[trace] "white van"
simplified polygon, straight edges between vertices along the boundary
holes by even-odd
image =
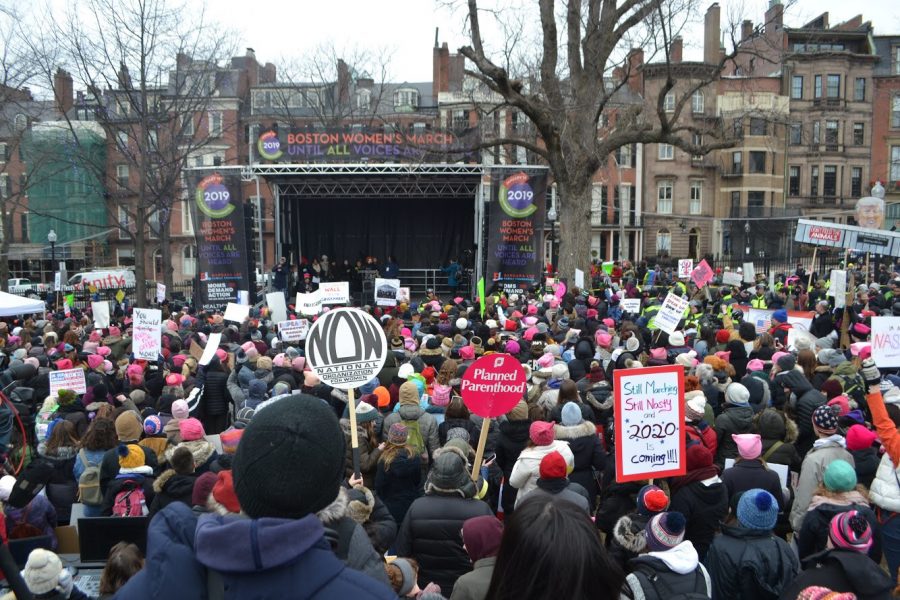
[[[109,270],[98,270],[78,273],[69,278],[67,285],[73,287],[77,290],[92,286],[99,289],[111,289],[130,288],[135,286],[135,278],[133,270],[129,269],[111,269]]]

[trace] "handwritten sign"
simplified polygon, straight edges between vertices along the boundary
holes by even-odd
[[[844,308],[846,301],[847,272],[844,270],[833,269],[830,274],[830,286],[826,293],[828,296],[834,296],[835,308]]]
[[[680,259],[678,262],[678,277],[685,279],[690,278],[693,270],[693,259]]]
[[[620,301],[620,305],[624,313],[639,314],[640,312],[641,299],[637,298],[629,298],[627,299],[623,299]]]
[[[198,363],[200,365],[208,365],[209,363],[215,355],[221,341],[222,333],[211,333],[209,336],[202,355]]]
[[[872,317],[871,322],[871,345],[872,357],[877,367],[882,368],[900,367],[900,317]]]
[[[744,262],[743,265],[743,282],[754,283],[755,281],[755,268],[753,262]]]
[[[165,284],[161,283],[156,283],[156,298],[158,303],[164,302],[166,298],[166,288]]]
[[[299,319],[295,320],[288,320],[278,323],[279,332],[282,340],[286,342],[292,342],[304,340],[307,337],[310,325],[308,320],[304,319]]]
[[[232,321],[238,323],[242,323],[249,317],[250,305],[245,305],[233,303],[227,303],[223,318],[227,321]]]
[[[709,283],[713,278],[714,274],[712,269],[708,263],[704,259],[694,268],[691,274],[691,279],[699,289],[700,288]]]
[[[271,320],[276,323],[287,320],[287,310],[285,301],[285,297],[283,292],[266,293],[266,302],[269,308]]]
[[[756,333],[765,333],[771,326],[771,318],[774,311],[768,310],[750,308],[749,313],[748,312],[749,322],[754,325]]]
[[[77,394],[82,394],[86,393],[86,382],[84,369],[72,369],[52,371],[48,374],[49,378],[49,383],[50,395],[56,396],[59,390],[69,390],[73,391]]]
[[[161,353],[161,311],[157,309],[150,309],[134,308],[133,337],[132,347],[135,358],[156,361]]]
[[[110,317],[109,304],[107,301],[91,302],[92,311],[94,319],[94,328],[99,329],[108,328],[110,324]]]
[[[645,479],[684,475],[686,471],[684,425],[684,369],[679,366],[628,369],[618,369],[614,371],[614,387],[616,430],[616,481],[620,483]]]
[[[657,328],[669,334],[673,333],[677,328],[684,315],[684,311],[688,308],[689,301],[670,292],[665,299],[662,306],[654,318],[654,323]]]
[[[319,292],[321,293],[323,305],[349,304],[350,300],[349,286],[349,282],[324,282],[319,287]]]
[[[722,276],[722,282],[724,285],[740,287],[742,283],[742,277],[740,273],[732,272],[724,272]]]
[[[322,309],[322,298],[320,292],[317,290],[313,292],[305,294],[301,293],[297,293],[296,298],[296,311],[300,314],[312,316],[318,315]]]

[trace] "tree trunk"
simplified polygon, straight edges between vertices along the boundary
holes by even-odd
[[[167,218],[165,224],[161,218],[160,223],[160,230],[159,234],[161,245],[162,267],[163,282],[166,287],[166,296],[170,297],[173,290],[173,280],[174,270],[172,256],[170,225]]]
[[[560,276],[566,278],[570,283],[574,282],[575,268],[580,269],[586,273],[590,273],[590,254],[592,233],[591,226],[591,213],[592,173],[587,175],[570,173],[565,179],[557,179],[558,193],[559,233],[560,244],[556,267]]]
[[[143,308],[147,306],[146,281],[146,249],[145,230],[147,218],[146,217],[146,209],[143,205],[143,200],[141,197],[135,211],[134,256],[135,254],[135,299],[134,306]]]

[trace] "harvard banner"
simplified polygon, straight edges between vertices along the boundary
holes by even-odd
[[[250,282],[244,223],[244,212],[241,199],[241,181],[239,175],[226,175],[216,172],[199,179],[194,188],[194,213],[197,226],[199,286],[201,308],[208,310],[222,310],[230,303],[239,303],[239,290],[249,290]]]
[[[509,291],[526,289],[540,282],[543,270],[542,233],[546,209],[547,171],[528,174],[521,172],[510,175],[492,173],[486,273],[489,278],[488,289],[498,287]]]

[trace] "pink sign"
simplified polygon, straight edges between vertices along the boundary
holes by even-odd
[[[702,287],[712,280],[714,275],[712,269],[705,260],[702,260],[693,270],[691,274],[691,278],[698,288]]]
[[[467,368],[463,376],[460,389],[463,400],[469,410],[484,418],[498,417],[507,413],[523,398],[526,390],[526,376],[521,364],[509,354],[493,354],[480,358]]]

